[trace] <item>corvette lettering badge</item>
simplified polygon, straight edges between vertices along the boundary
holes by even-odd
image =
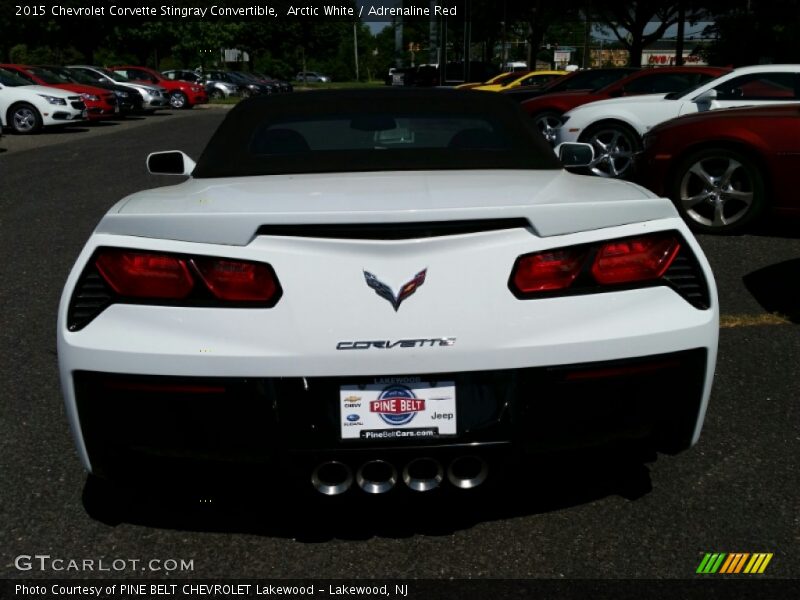
[[[427,268],[419,272],[409,281],[401,286],[399,291],[396,296],[390,287],[384,283],[378,280],[376,276],[367,271],[363,271],[367,285],[371,288],[375,290],[376,294],[390,302],[396,312],[398,311],[400,304],[417,290],[425,281]]]

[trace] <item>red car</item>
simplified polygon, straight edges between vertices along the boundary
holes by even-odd
[[[198,104],[208,103],[208,96],[203,86],[194,83],[178,80],[172,80],[168,79],[158,72],[150,68],[138,66],[117,66],[109,68],[133,81],[159,85],[168,91],[172,108],[179,109],[189,109]]]
[[[539,129],[549,142],[555,142],[555,129],[562,125],[561,118],[563,114],[577,107],[590,102],[623,96],[650,94],[664,94],[686,90],[731,71],[725,68],[698,66],[686,67],[662,67],[643,69],[598,89],[590,90],[579,90],[557,93],[551,93],[522,102],[521,106],[536,122]]]
[[[800,200],[793,179],[800,170],[800,106],[794,104],[718,110],[692,114],[667,121],[651,129],[643,138],[644,150],[637,160],[639,182],[660,195],[670,197],[683,217],[694,230],[706,233],[733,233],[743,231],[768,209],[784,215],[800,215]]]
[[[62,89],[80,94],[88,112],[87,117],[90,121],[111,118],[118,115],[119,111],[116,95],[109,90],[77,83],[41,67],[15,64],[0,64],[0,68],[3,68],[28,81],[33,85],[39,85],[53,87]]]

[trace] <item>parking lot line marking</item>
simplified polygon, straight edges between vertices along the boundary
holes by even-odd
[[[752,326],[771,325],[784,325],[791,324],[791,321],[783,315],[771,313],[765,313],[761,314],[726,314],[720,315],[720,328],[728,328]]]

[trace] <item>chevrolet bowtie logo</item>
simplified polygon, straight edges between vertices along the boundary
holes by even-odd
[[[411,295],[425,282],[427,268],[419,272],[409,281],[402,285],[396,296],[389,286],[382,282],[373,274],[365,270],[363,271],[367,285],[374,290],[376,294],[390,302],[396,312],[398,311],[400,304]]]

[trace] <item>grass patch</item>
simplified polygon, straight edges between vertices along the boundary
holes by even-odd
[[[242,99],[239,97],[234,97],[229,97],[218,99],[209,99],[209,104],[229,105],[233,105],[238,103]]]
[[[336,82],[322,83],[300,82],[292,82],[296,91],[324,89],[341,89],[360,88],[358,89],[380,87],[384,85],[384,81],[357,82],[352,81],[348,82]]]
[[[295,92],[325,89],[364,89],[381,87],[384,85],[382,81],[360,82],[356,82],[353,81],[349,82],[310,83],[297,82],[292,82]],[[210,99],[208,103],[218,105],[234,105],[241,101],[242,97],[228,97],[220,99]]]

